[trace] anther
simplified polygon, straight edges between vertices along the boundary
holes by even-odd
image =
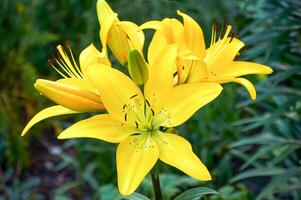
[[[154,110],[152,108],[151,110],[153,117],[155,114],[154,115]]]
[[[127,121],[127,112],[124,117],[124,120]]]
[[[220,33],[220,38],[223,38],[226,31],[226,23],[224,22],[223,26]]]
[[[68,39],[65,43],[65,46],[68,48],[70,48],[70,41]]]
[[[148,100],[147,99],[145,100],[148,106],[150,107],[150,104]]]
[[[123,108],[124,110],[127,106],[125,103],[123,106]]]
[[[239,33],[235,32],[232,31],[230,32],[231,38],[229,42],[230,44],[232,42],[236,34],[237,35]]]
[[[218,25],[218,24],[216,19],[213,19],[213,27],[216,32]]]
[[[135,97],[139,95],[137,94],[134,95],[129,98],[131,99]]]
[[[52,66],[53,64],[51,60],[52,59],[48,59],[47,63],[48,61],[48,65]]]
[[[135,121],[136,128],[138,128],[139,127],[137,121]]]

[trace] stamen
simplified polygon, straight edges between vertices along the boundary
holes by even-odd
[[[154,110],[151,108],[152,115],[154,116],[155,114],[154,115]]]
[[[224,36],[226,29],[226,24],[224,21],[223,26],[220,33],[219,39],[222,39],[225,35]]]
[[[239,33],[231,31],[230,34],[231,37],[229,42],[230,44],[233,40],[236,34],[237,35]]]
[[[83,75],[77,64],[75,60],[70,46],[70,43],[67,39],[66,44],[66,46],[68,49],[72,59],[73,64],[75,67],[76,72],[82,77],[83,77]]]
[[[71,61],[68,56],[63,46],[59,45],[57,47],[57,51],[54,57],[54,60],[50,62],[52,67],[62,76],[65,78],[69,78],[68,77],[83,79],[83,75],[74,58],[70,45],[69,41],[67,41],[66,44],[66,46],[68,50],[71,57]],[[60,67],[60,71],[56,66],[54,65],[58,65]]]
[[[137,94],[134,95],[129,98],[132,99],[137,96],[139,95]]]
[[[150,104],[148,100],[147,99],[145,100],[148,106],[150,107]]]
[[[139,128],[137,121],[135,121],[136,128]]]
[[[215,18],[213,21],[212,28],[212,32],[210,46],[212,46],[216,41],[216,34],[218,26],[218,24]]]
[[[54,66],[53,61],[52,62],[49,58],[48,61],[48,65],[55,69],[55,71],[59,73],[62,77],[67,78],[69,78],[65,75],[59,70]]]
[[[124,117],[124,120],[127,121],[127,112]]]

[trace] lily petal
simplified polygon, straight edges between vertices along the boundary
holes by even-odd
[[[60,79],[54,82],[59,83],[60,83],[68,85],[79,88],[80,89],[86,90],[94,93],[98,95],[99,95],[97,90],[89,81],[85,79],[71,78],[62,78],[64,79]]]
[[[114,15],[111,17],[109,17],[102,23],[101,28],[99,34],[102,46],[102,51],[107,57],[107,46],[108,36],[111,29],[114,23],[114,22],[118,21],[117,15],[115,12]]]
[[[41,121],[48,118],[61,115],[71,114],[80,113],[77,111],[71,110],[62,106],[56,105],[58,106],[47,107],[49,108],[44,109],[35,115],[28,123],[22,132],[21,136],[24,136],[32,126]]]
[[[198,82],[203,79],[207,78],[209,75],[209,74],[206,63],[204,61],[194,60],[193,59],[191,69],[188,75],[187,79],[187,83],[193,83]]]
[[[260,64],[249,62],[239,61],[235,61],[228,66],[223,69],[223,72],[224,76],[235,77],[237,77],[250,74],[271,74],[273,71],[270,67]]]
[[[188,47],[190,49],[197,55],[201,58],[201,59],[205,57],[205,43],[202,29],[201,28],[196,21],[186,14],[185,14],[178,10],[177,13],[179,15],[183,17],[184,23],[184,35],[185,43]]]
[[[144,89],[144,93],[146,98],[152,106],[152,107],[155,111],[158,106],[158,100],[162,98],[168,90],[170,90],[173,86],[173,70],[175,66],[176,63],[175,63],[177,55],[177,46],[175,45],[170,45],[162,52],[164,52],[161,56],[160,58],[156,59],[156,60],[153,65],[149,67],[149,76],[148,80],[145,85]]]
[[[129,195],[135,191],[143,179],[152,168],[155,164],[159,156],[159,149],[157,143],[152,139],[144,134],[136,136],[131,136],[126,139],[120,143],[117,149],[116,158],[117,165],[118,183],[119,190],[121,194],[125,195]]]
[[[55,102],[69,109],[78,111],[83,112],[96,111],[105,109],[101,101],[100,96],[90,91],[83,89],[72,84],[65,84],[63,83],[50,81],[42,79],[38,79],[34,85],[37,90],[43,95]],[[84,88],[84,83],[83,86]]]
[[[244,78],[236,78],[232,80],[234,81],[232,82],[236,82],[244,86],[247,90],[252,100],[255,100],[256,98],[256,90],[253,84],[248,80]]]
[[[120,121],[115,119],[114,117],[108,114],[103,114],[101,115],[97,115],[88,119],[78,122],[68,128],[61,133],[58,137],[59,139],[78,138],[94,138],[102,140],[113,143],[118,143],[126,138],[132,134],[137,132],[136,128],[127,126],[127,125]]]
[[[147,54],[149,64],[152,65],[154,64],[154,62],[158,56],[162,54],[161,52],[168,46],[167,40],[165,38],[160,32],[156,31],[149,45],[148,52],[148,56]]]
[[[97,65],[90,65],[87,70],[87,76],[92,83],[98,90],[101,95],[103,103],[110,114],[114,115],[118,120],[124,120],[124,114],[123,109],[125,105],[129,104],[136,99],[143,101],[144,98],[138,86],[127,76],[121,72],[113,68]]]
[[[164,162],[179,169],[188,175],[196,179],[203,181],[207,181],[211,180],[211,175],[206,167],[197,156],[193,153],[191,145],[188,141],[181,137],[175,134],[163,133],[156,140],[159,146],[160,152],[159,159]]]
[[[88,65],[95,64],[104,64],[110,66],[111,66],[111,64],[105,53],[100,52],[93,44],[90,44],[89,46],[84,49],[81,53],[79,57],[80,66],[82,73],[83,71],[84,78],[86,73],[86,68]]]
[[[116,13],[113,12],[111,8],[107,3],[105,0],[98,0],[97,3],[97,7],[96,5],[98,18],[100,25],[101,25],[109,18],[115,16]]]
[[[236,38],[225,38],[225,39],[218,42],[213,45],[206,50],[206,56],[204,60],[207,64],[209,69],[213,71],[214,72],[218,73],[218,71],[223,71],[225,67],[226,66],[231,63],[238,54],[239,50],[244,46],[243,42]],[[222,43],[223,41],[223,44],[219,44]]]
[[[157,21],[153,20],[154,21],[149,21],[141,25],[140,28],[141,30],[146,29],[152,29],[157,30],[161,27],[162,23],[161,21]]]
[[[129,39],[130,45],[132,49],[138,49],[141,51],[142,51],[145,38],[144,35],[143,31],[139,30],[139,28],[135,23],[128,21],[122,21],[117,24],[124,32],[125,32]]]
[[[183,84],[171,89],[168,93],[166,97],[167,97],[165,101],[161,103],[162,107],[159,111],[162,115],[167,114],[169,116],[165,122],[163,122],[165,127],[174,127],[179,125],[183,123],[187,120],[197,111],[203,106],[210,102],[214,99],[221,93],[222,89],[221,84],[213,83],[193,83],[189,84]],[[160,118],[160,113],[159,116]]]

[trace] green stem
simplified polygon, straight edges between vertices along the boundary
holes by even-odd
[[[158,169],[156,169],[154,168],[151,172],[151,177],[154,191],[155,195],[155,199],[158,200],[162,200],[163,198],[162,199],[162,194],[160,184]]]

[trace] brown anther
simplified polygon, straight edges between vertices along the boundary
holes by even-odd
[[[151,110],[153,117],[155,114],[154,115],[154,110],[152,108]]]
[[[135,97],[139,95],[137,94],[134,95],[129,98],[131,99]]]
[[[71,44],[70,46],[70,41],[68,39],[65,43],[65,46],[68,48],[70,48]]]
[[[145,100],[148,106],[150,107],[150,104],[148,100],[147,99]]]
[[[231,31],[230,34],[231,38],[229,42],[230,44],[232,42],[236,34],[237,35],[239,33]]]
[[[137,121],[135,121],[136,128],[138,128],[139,127]]]
[[[220,33],[220,38],[223,38],[226,31],[226,23],[224,22],[223,26]]]
[[[124,117],[124,120],[127,121],[127,112]]]

